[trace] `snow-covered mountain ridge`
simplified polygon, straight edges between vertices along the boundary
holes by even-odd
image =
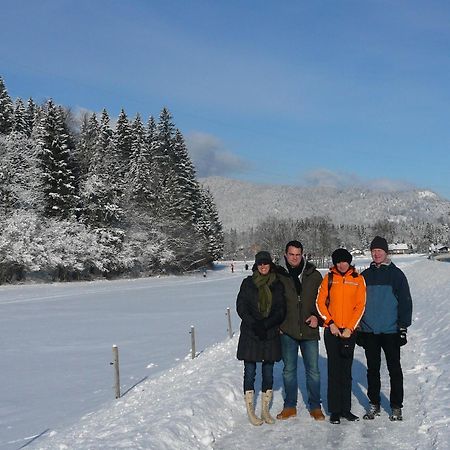
[[[303,187],[291,185],[277,185],[261,184],[221,177],[208,177],[200,180],[212,193],[225,230],[232,228],[240,231],[256,224],[268,216],[297,219],[315,216],[327,216],[336,224],[345,224],[366,225],[385,219],[396,222],[411,221],[423,221],[434,223],[443,220],[448,223],[450,212],[450,202],[431,191],[423,189],[398,191],[383,191],[364,189],[359,187],[343,189],[327,187]]]

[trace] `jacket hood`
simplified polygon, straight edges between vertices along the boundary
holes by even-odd
[[[303,257],[302,258],[303,263],[304,261],[304,266],[301,274],[305,274],[309,275],[316,270],[316,266],[312,263],[308,261]],[[284,275],[289,276],[289,273],[287,268],[287,264],[285,259],[283,256],[283,258],[276,267],[277,273]]]

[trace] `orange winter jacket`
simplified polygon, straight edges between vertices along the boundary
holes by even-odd
[[[334,267],[330,269],[333,274],[332,281],[332,285],[330,289],[330,300],[327,308],[326,302],[328,291],[328,283],[329,273],[325,275],[318,292],[316,300],[316,306],[319,314],[322,318],[324,322],[324,326],[328,327],[332,320],[338,328],[348,328],[353,332],[357,326],[365,310],[366,298],[366,286],[364,278],[355,271],[354,267],[350,266],[349,270],[343,275]]]

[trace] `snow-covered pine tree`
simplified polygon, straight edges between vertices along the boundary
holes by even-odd
[[[175,225],[192,226],[195,221],[195,212],[198,201],[198,188],[195,176],[195,170],[187,152],[182,134],[176,131],[171,115],[166,107],[161,112],[151,145],[153,190],[157,195],[154,211],[157,217],[163,218]]]
[[[80,169],[80,180],[85,181],[87,177],[89,169],[97,141],[98,141],[100,129],[96,114],[94,113],[89,115],[85,113],[81,119],[80,135],[79,136],[77,148],[77,153]]]
[[[175,133],[172,150],[173,158],[174,180],[174,189],[176,193],[177,203],[174,205],[177,209],[177,214],[181,222],[194,226],[199,216],[198,210],[201,203],[201,198],[200,187],[196,179],[196,175],[195,168],[188,153],[182,133],[177,129]]]
[[[113,188],[119,192],[121,188],[122,179],[121,174],[123,171],[119,153],[116,144],[115,136],[110,126],[110,120],[108,112],[104,109],[101,116],[99,128],[99,134],[94,147],[91,160],[91,166],[95,166],[95,171],[99,172],[106,172]]]
[[[207,242],[207,251],[212,260],[215,260],[221,257],[223,253],[224,239],[222,225],[219,219],[218,213],[211,194],[208,189],[201,189],[201,208],[199,211],[200,216],[197,223],[197,229]]]
[[[121,206],[121,191],[119,185],[119,178],[116,169],[117,165],[115,147],[113,139],[113,133],[110,127],[110,122],[109,115],[105,109],[102,112],[100,124],[96,134],[94,130],[96,119],[91,118],[89,122],[91,128],[89,139],[94,139],[88,144],[91,145],[89,160],[89,165],[86,177],[81,186],[82,212],[83,220],[93,228],[102,228],[112,226],[116,226],[121,220],[123,216],[123,212]]]
[[[151,148],[152,161],[151,162],[152,184],[152,190],[155,194],[155,202],[152,209],[154,216],[160,220],[167,219],[171,220],[174,218],[172,213],[171,202],[173,200],[170,181],[173,174],[172,161],[173,163],[172,152],[175,128],[172,121],[172,117],[167,108],[163,108],[161,112],[152,143]]]
[[[27,102],[27,105],[25,115],[25,119],[27,123],[27,135],[29,138],[32,134],[35,127],[39,120],[39,112],[40,108],[36,104],[32,98],[30,97]]]
[[[78,132],[78,122],[71,110],[58,105],[58,112],[61,119],[61,124],[63,132],[67,137],[66,143],[68,151],[68,168],[74,178],[74,185],[77,204],[74,211],[78,218],[80,211],[79,199],[80,181],[80,164],[78,160],[78,155],[76,149],[76,142],[75,133]]]
[[[73,173],[71,157],[69,145],[70,140],[65,129],[64,120],[60,110],[50,98],[46,104],[42,117],[36,131],[37,143],[39,147],[38,154],[40,166],[42,173],[44,200],[44,212],[47,217],[68,218],[74,213],[78,200],[76,193],[75,181],[75,177]]]
[[[25,134],[23,135],[30,136],[29,132],[28,125],[26,118],[26,110],[23,102],[19,97],[14,104],[14,109],[13,120],[12,131],[18,133]]]
[[[21,133],[10,133],[8,136],[0,135],[0,215],[5,217],[18,210],[33,210],[40,213],[42,208],[42,198],[40,186],[41,179],[41,175],[36,158],[36,154],[34,142]]]
[[[9,95],[5,85],[2,77],[0,77],[0,134],[9,134],[12,130],[13,124],[14,108],[13,103]]]
[[[148,145],[150,149],[156,132],[156,123],[153,116],[150,116],[148,120],[147,125],[145,132],[145,134]]]
[[[95,166],[97,170],[102,170],[107,166],[106,162],[109,158],[109,154],[113,151],[114,144],[113,139],[113,132],[110,126],[110,118],[108,112],[104,109],[103,109],[100,120],[98,135],[97,140],[96,138],[92,156],[90,159],[90,166]]]
[[[127,176],[128,184],[126,191],[126,195],[130,201],[129,205],[134,209],[140,212],[150,212],[155,200],[154,194],[151,188],[151,168],[150,151],[146,135],[142,121],[139,114],[137,114],[131,126],[131,156],[129,164],[129,171]]]
[[[120,163],[119,169],[122,176],[128,171],[128,167],[132,152],[131,147],[132,141],[131,130],[131,126],[127,116],[123,108],[118,117],[114,133],[114,141],[115,147]]]

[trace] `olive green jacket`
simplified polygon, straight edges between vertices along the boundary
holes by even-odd
[[[313,340],[319,340],[319,327],[312,328],[305,323],[306,319],[312,315],[319,316],[316,307],[316,299],[318,290],[322,280],[322,276],[313,264],[309,262],[305,262],[304,268],[300,276],[301,277],[302,291],[298,297],[294,282],[286,268],[280,265],[276,266],[280,281],[284,284],[287,309],[286,317],[284,321],[280,326],[281,331],[296,339]]]

